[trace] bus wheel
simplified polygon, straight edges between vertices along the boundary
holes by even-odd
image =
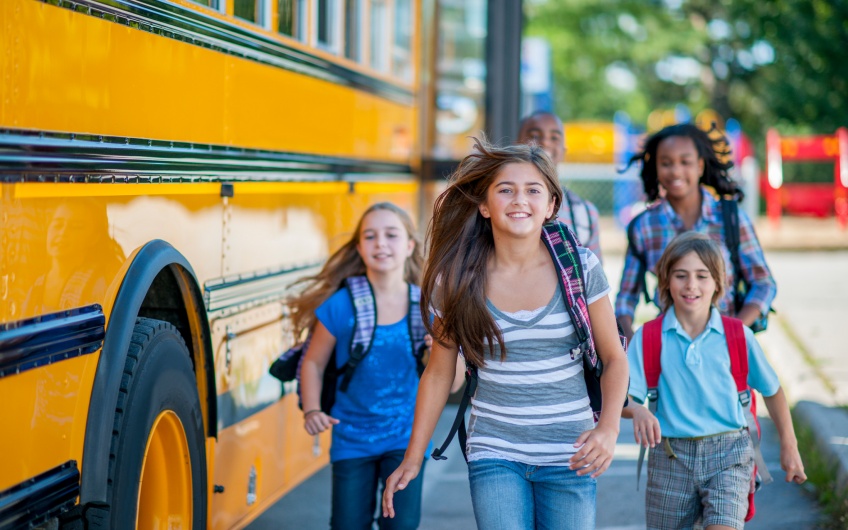
[[[202,414],[191,358],[183,339],[177,330],[167,322],[145,318],[138,318],[134,329],[123,375],[115,416],[110,455],[109,496],[111,528],[129,529],[170,528],[187,530],[206,527],[207,488],[205,442]]]

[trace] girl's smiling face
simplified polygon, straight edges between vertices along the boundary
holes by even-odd
[[[530,163],[514,163],[503,166],[487,190],[485,202],[479,205],[479,210],[482,216],[491,220],[493,233],[502,233],[517,237],[532,235],[537,236],[544,222],[554,215],[554,198],[546,186],[545,179],[536,167]]]
[[[717,292],[717,283],[706,266],[695,251],[690,251],[677,261],[671,268],[669,282],[669,291],[674,304],[675,311],[678,316],[684,314],[696,318],[707,318]]]
[[[694,193],[699,193],[699,183],[704,171],[704,161],[699,155],[693,140],[689,137],[679,136],[671,136],[658,143],[656,155],[657,175],[658,182],[666,191],[666,197],[672,200],[680,200]]]
[[[409,236],[401,219],[392,211],[381,209],[375,209],[366,215],[362,221],[357,250],[369,271],[381,273],[403,270],[407,259],[413,252],[415,243]]]

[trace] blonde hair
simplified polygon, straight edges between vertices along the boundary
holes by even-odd
[[[670,279],[672,270],[678,261],[691,252],[694,252],[705,265],[716,284],[716,291],[712,297],[711,304],[716,305],[717,301],[724,295],[726,283],[726,264],[718,243],[706,235],[692,231],[688,231],[675,237],[666,248],[659,260],[656,267],[660,307],[661,311],[667,311],[673,304],[670,289]]]
[[[400,219],[410,240],[414,241],[414,248],[411,255],[406,259],[404,275],[406,282],[417,285],[420,281],[423,261],[420,239],[408,214],[395,204],[388,202],[375,203],[367,208],[360,218],[350,239],[329,258],[318,274],[294,282],[289,288],[304,285],[300,293],[288,301],[292,314],[292,319],[295,336],[300,337],[304,331],[310,330],[316,321],[314,311],[339,289],[348,277],[365,275],[367,271],[366,266],[357,250],[360,240],[363,222],[366,216],[375,211],[382,210],[393,212]]]

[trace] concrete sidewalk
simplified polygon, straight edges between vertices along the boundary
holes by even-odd
[[[815,436],[817,446],[836,472],[838,488],[848,489],[848,408],[848,343],[844,336],[848,315],[848,251],[842,250],[833,252],[783,252],[767,251],[767,258],[778,285],[778,296],[774,305],[778,313],[771,318],[769,330],[757,336],[769,358],[782,360],[774,365],[791,405],[795,405],[794,416],[796,422],[809,428]]]

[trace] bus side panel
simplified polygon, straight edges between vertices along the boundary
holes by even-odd
[[[3,258],[0,262],[0,323],[18,322],[44,315],[96,304],[100,305],[108,322],[113,302],[134,251],[152,239],[169,239],[192,263],[198,275],[217,276],[221,269],[221,210],[220,185],[183,184],[182,191],[196,194],[158,195],[173,192],[173,185],[16,183],[2,185],[2,208]],[[69,460],[82,462],[88,414],[95,375],[100,357],[100,351],[0,377],[0,396],[14,396],[14,406],[0,410],[0,421],[6,434],[0,438],[0,452],[13,464],[0,466],[0,491]]]
[[[221,145],[408,163],[418,135],[412,106],[391,101],[371,93],[157,35],[36,0],[6,0],[0,3],[0,62],[5,73],[0,79],[0,126],[7,128],[70,132]]]

